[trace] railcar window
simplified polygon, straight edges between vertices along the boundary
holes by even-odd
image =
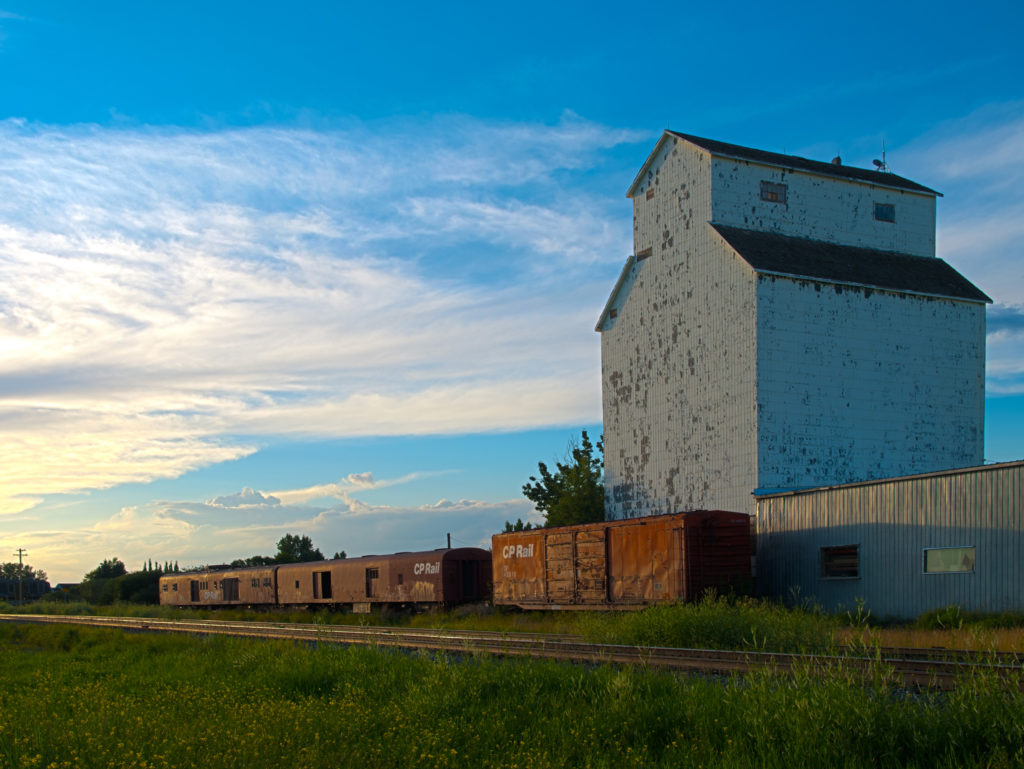
[[[252,578],[254,579],[251,579],[251,587],[258,587],[260,581],[256,578]]]
[[[299,580],[295,580],[295,588],[298,589],[299,589],[300,585],[300,581]]]
[[[929,574],[944,573],[958,573],[973,572],[975,568],[975,547],[952,547],[924,549],[924,572]]]
[[[175,592],[178,590],[178,586],[176,583],[172,585],[172,591]]]
[[[859,545],[848,545],[835,547],[822,547],[820,553],[820,577],[826,579],[859,579]]]
[[[166,584],[162,585],[162,591],[167,592],[168,590],[168,585],[165,583]]]
[[[268,587],[271,585],[271,581],[269,577],[264,577],[262,582],[263,586]]]
[[[397,584],[402,586],[403,582],[403,574],[399,573],[397,576]]]

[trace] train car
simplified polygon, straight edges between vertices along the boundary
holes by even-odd
[[[751,548],[751,519],[745,514],[720,511],[696,511],[572,526],[534,529],[518,532],[497,534],[492,537],[494,603],[530,609],[635,609],[657,602],[694,601],[711,588],[721,592],[748,589],[752,583]]]
[[[159,581],[159,596],[161,605],[178,606],[275,606],[277,589],[276,572],[277,566],[261,566],[217,569],[210,569],[198,572],[174,573],[162,576]]]
[[[371,556],[307,563],[284,564],[278,567],[278,602],[282,605],[349,605],[356,611],[369,611],[372,607],[385,604],[394,605],[453,604],[490,598],[491,578],[491,554],[480,548],[457,548]]]

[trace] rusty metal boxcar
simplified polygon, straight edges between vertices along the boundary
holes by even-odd
[[[596,609],[637,608],[654,602],[695,600],[710,588],[724,591],[747,588],[751,582],[751,527],[749,515],[720,511],[699,511],[500,534],[492,536],[494,603],[529,608]]]
[[[181,606],[262,605],[273,605],[276,601],[275,566],[211,569],[199,572],[177,573],[162,576],[159,581],[159,596],[161,605]]]
[[[309,563],[282,565],[278,567],[278,603],[283,604],[351,604],[355,610],[369,610],[372,605],[383,604],[454,603],[487,599],[490,595],[491,570],[489,552],[478,548],[457,548],[362,557]]]

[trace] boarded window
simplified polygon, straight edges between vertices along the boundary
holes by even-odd
[[[778,183],[774,183],[766,181],[762,181],[760,187],[760,194],[761,200],[768,202],[784,204],[787,202],[787,185]]]
[[[894,223],[895,221],[895,208],[893,204],[875,203],[874,206],[874,219],[880,221]]]
[[[653,251],[651,247],[648,247],[636,253],[636,261],[640,261],[647,258],[651,256]]]
[[[859,545],[846,545],[833,547],[822,547],[820,553],[820,577],[827,579],[855,579],[859,577]]]
[[[923,567],[925,573],[956,573],[973,572],[975,567],[975,547],[955,547],[924,549],[924,560]]]
[[[648,188],[645,195],[645,199],[649,200],[653,198],[655,193],[653,187],[649,188]]]

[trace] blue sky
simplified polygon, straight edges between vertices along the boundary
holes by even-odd
[[[764,149],[869,167],[884,143],[892,170],[940,191],[938,253],[990,295],[986,459],[1024,458],[1024,124],[1020,4],[864,3],[686,4],[520,3],[513,6],[313,3],[25,3],[0,1],[0,543],[6,560],[19,547],[55,581],[74,581],[104,558],[118,556],[134,569],[148,558],[191,565],[268,552],[285,532],[308,534],[323,551],[357,554],[442,546],[449,531],[457,544],[485,544],[505,520],[532,515],[519,490],[538,462],[559,457],[580,429],[600,432],[599,340],[592,328],[631,245],[631,207],[624,193],[664,127]]]

